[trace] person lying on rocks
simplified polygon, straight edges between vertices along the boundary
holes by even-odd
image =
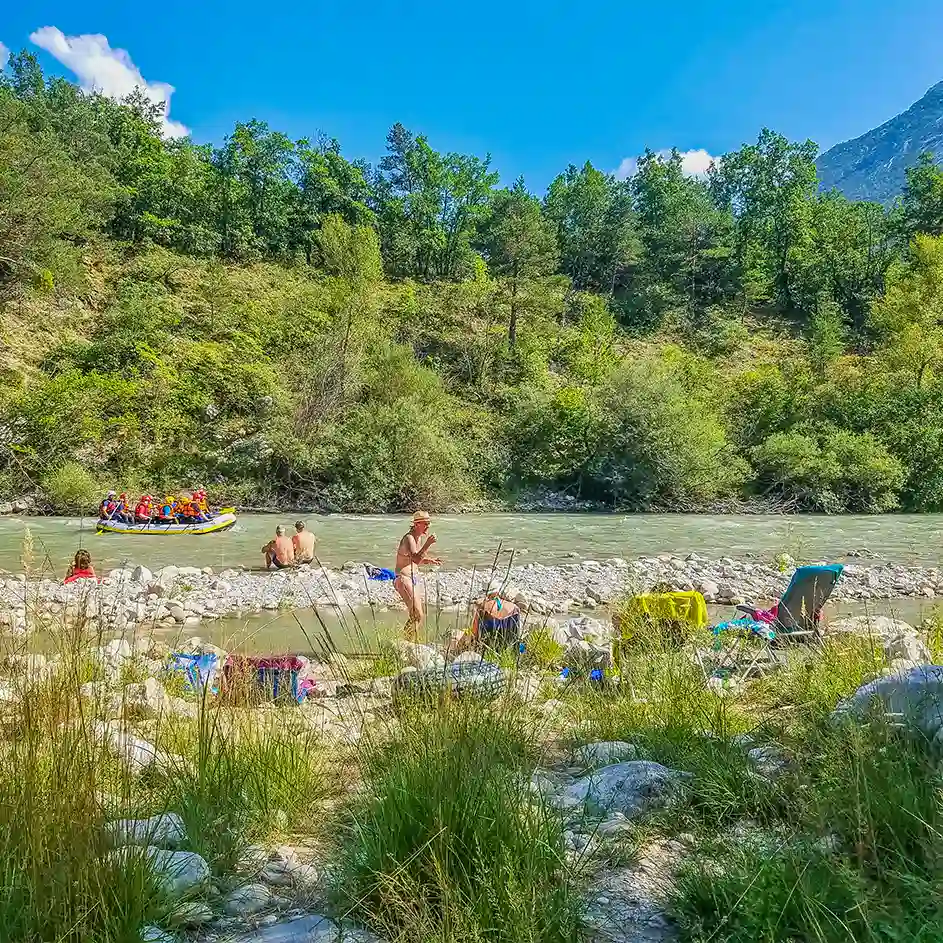
[[[294,552],[292,542],[286,535],[284,525],[277,525],[275,538],[261,548],[264,555],[266,569],[282,569],[292,567],[295,563]]]

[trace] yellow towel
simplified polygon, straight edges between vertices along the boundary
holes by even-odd
[[[677,643],[681,644],[683,640],[709,624],[706,602],[701,593],[692,591],[640,594],[629,599],[623,608],[613,618],[616,635],[613,644],[613,657],[617,666],[621,666],[622,659],[646,633],[653,626],[659,626],[668,631],[670,637],[677,637]]]

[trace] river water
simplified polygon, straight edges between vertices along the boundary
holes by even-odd
[[[630,558],[666,552],[765,559],[786,551],[801,561],[844,560],[850,552],[867,552],[877,559],[897,563],[935,565],[943,558],[943,515],[881,516],[741,516],[578,514],[473,514],[436,517],[433,523],[444,568],[490,567],[496,552],[514,553],[514,563],[538,562],[549,565],[580,559]],[[77,547],[87,546],[100,573],[116,566],[142,564],[152,569],[168,564],[223,567],[260,565],[259,547],[273,535],[277,523],[292,526],[293,515],[242,515],[231,532],[203,537],[149,538],[94,534],[94,521],[64,518],[0,518],[0,569],[20,572],[28,532],[32,545],[32,569],[60,576]],[[200,634],[225,648],[252,651],[292,651],[316,654],[333,645],[347,652],[372,647],[376,640],[401,628],[404,613],[395,610],[324,615],[304,610],[206,624]],[[318,558],[326,565],[339,566],[350,559],[391,567],[397,542],[409,525],[406,516],[307,515],[305,520],[318,537]],[[910,599],[872,604],[870,611],[918,622],[935,604]],[[441,636],[462,626],[465,614],[431,614],[428,636]],[[832,618],[863,611],[862,604],[846,603],[830,606]],[[729,618],[730,612],[721,609],[711,615]]]
[[[582,559],[631,558],[665,552],[768,559],[784,550],[800,560],[843,560],[850,551],[870,551],[877,559],[900,563],[934,565],[943,558],[943,515],[825,516],[757,516],[574,514],[477,514],[436,516],[432,526],[438,537],[436,551],[446,568],[489,566],[496,552],[514,553],[516,563],[560,564],[575,557]],[[0,570],[21,571],[27,531],[33,543],[34,567],[60,575],[78,546],[88,546],[99,571],[127,564],[142,564],[152,569],[168,564],[221,567],[261,565],[260,546],[273,536],[278,522],[291,527],[294,517],[287,515],[242,515],[231,532],[201,537],[133,537],[95,534],[94,520],[70,518],[0,518]],[[318,557],[326,565],[339,566],[350,559],[391,567],[398,539],[409,526],[406,516],[307,515],[307,524],[318,536]]]

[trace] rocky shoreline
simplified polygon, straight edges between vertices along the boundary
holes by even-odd
[[[293,570],[265,573],[242,570],[168,566],[153,572],[142,566],[112,570],[97,584],[88,580],[66,585],[47,579],[33,581],[22,574],[0,582],[0,630],[22,634],[28,631],[28,615],[40,618],[82,612],[119,631],[135,625],[195,626],[223,618],[242,618],[259,613],[313,608],[344,613],[367,607],[380,611],[403,607],[391,583],[370,580],[362,563],[350,562],[338,569],[303,566]],[[660,585],[701,592],[708,603],[724,605],[777,600],[789,581],[795,561],[783,556],[776,565],[728,558],[706,559],[692,553],[685,556],[666,554],[629,561],[616,558],[603,561],[586,560],[555,566],[532,563],[498,572],[467,569],[426,571],[423,588],[429,609],[459,613],[481,594],[494,575],[505,581],[507,595],[532,617],[546,618],[603,609],[626,594],[644,592]],[[943,572],[936,568],[858,561],[848,564],[833,597],[838,600],[934,599],[943,595]]]

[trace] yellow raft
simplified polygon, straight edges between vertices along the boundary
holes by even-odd
[[[234,508],[222,508],[210,521],[194,523],[165,523],[157,521],[129,524],[123,522],[98,520],[95,533],[106,534],[161,536],[192,535],[199,536],[223,532],[233,527],[236,522],[236,513]]]

